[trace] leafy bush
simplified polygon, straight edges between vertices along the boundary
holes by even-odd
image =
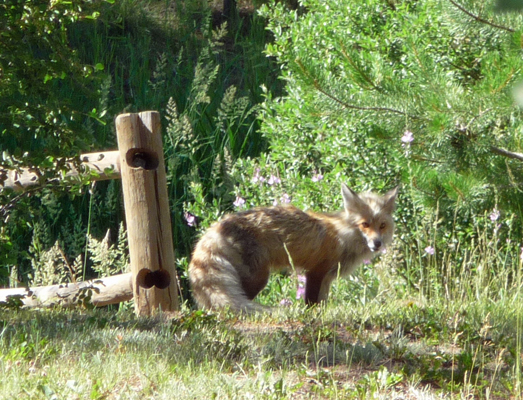
[[[494,193],[507,209],[517,209],[519,192],[513,188],[520,180],[520,163],[493,154],[492,146],[518,151],[521,130],[520,113],[512,98],[512,90],[519,77],[522,64],[518,36],[512,29],[521,25],[521,17],[498,16],[469,1],[470,11],[492,21],[496,26],[477,21],[449,2],[430,1],[382,2],[325,2],[305,1],[307,12],[299,17],[281,7],[263,9],[270,22],[269,26],[275,35],[275,44],[268,46],[268,54],[276,56],[282,65],[282,76],[287,82],[288,96],[267,103],[263,131],[271,142],[271,158],[276,161],[283,160],[301,172],[319,170],[329,173],[339,166],[357,180],[372,180],[378,189],[391,182],[399,171],[403,174],[403,181],[413,185],[417,199],[431,205],[444,201],[469,209],[487,209],[495,203]]]
[[[440,273],[429,267],[435,259],[438,266],[443,262],[456,273],[462,268],[477,267],[471,259],[481,235],[489,233],[489,243],[497,243],[500,254],[487,268],[490,272],[517,268],[519,253],[522,192],[519,188],[523,179],[521,161],[510,157],[520,150],[522,126],[521,112],[513,98],[513,91],[521,77],[521,15],[494,14],[492,2],[390,1],[323,1],[305,0],[302,12],[288,10],[278,3],[263,7],[262,12],[274,37],[274,43],[267,45],[267,54],[276,57],[281,67],[281,77],[286,83],[286,95],[282,97],[267,96],[262,115],[262,131],[270,146],[270,167],[287,185],[286,190],[298,205],[316,208],[333,207],[332,189],[344,181],[356,188],[382,190],[402,182],[399,212],[399,239],[404,243],[403,258],[406,269],[414,260],[421,265],[408,280],[415,285],[422,281],[430,288],[444,283]],[[311,183],[319,173],[324,177],[323,181]],[[434,281],[426,275],[429,270],[434,272]]]
[[[89,93],[96,93],[99,88],[99,72],[104,68],[102,64],[89,64],[82,61],[77,51],[69,46],[69,33],[72,26],[82,19],[96,20],[98,13],[93,10],[103,4],[103,0],[91,1],[80,0],[68,1],[52,1],[32,0],[28,1],[8,0],[0,4],[0,23],[2,27],[2,40],[0,44],[0,64],[2,68],[0,79],[0,131],[3,153],[0,159],[0,166],[15,167],[21,165],[38,166],[46,161],[52,161],[58,154],[64,157],[76,155],[79,151],[87,149],[95,137],[85,124],[89,117],[98,119],[104,116],[95,109],[94,97]],[[81,97],[86,108],[79,108],[77,103]]]

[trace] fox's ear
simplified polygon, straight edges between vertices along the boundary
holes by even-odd
[[[343,183],[341,187],[341,190],[344,203],[344,208],[348,213],[359,210],[365,204],[361,199],[356,192],[355,192],[345,184]]]
[[[399,188],[399,186],[397,186],[397,187],[391,190],[384,195],[384,205],[383,210],[388,211],[386,212],[392,213],[394,210],[395,206],[395,202]]]

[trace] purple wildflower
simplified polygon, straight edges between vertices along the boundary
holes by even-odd
[[[306,298],[305,297],[305,291],[306,277],[303,275],[298,275],[298,285],[296,295],[296,299]]]
[[[435,249],[431,246],[427,246],[424,250],[426,253],[430,255],[434,255],[435,251]]]
[[[289,299],[283,299],[280,301],[280,305],[286,307],[290,306],[292,305],[292,301]]]
[[[311,177],[312,182],[318,182],[322,180],[323,180],[324,176],[322,174],[318,173],[315,172],[312,177],[312,179]]]
[[[364,265],[368,265],[371,264],[371,260],[369,259],[364,259],[363,262]]]
[[[500,212],[495,207],[492,212],[489,217],[490,217],[490,220],[494,222],[495,221],[497,221],[500,216]]]
[[[196,221],[196,217],[192,214],[188,212],[185,212],[184,214],[184,218],[188,226],[192,227],[195,226]]]
[[[282,197],[280,199],[281,203],[282,203],[286,204],[291,202],[290,196],[286,193],[284,193]]]
[[[413,142],[414,138],[412,131],[406,130],[401,138],[401,140],[403,143],[403,145],[410,145],[411,142]]]
[[[247,202],[242,197],[238,196],[236,196],[236,198],[233,204],[236,207],[241,207]]]
[[[271,186],[275,184],[279,184],[281,183],[281,179],[278,177],[274,175],[271,175],[267,181],[267,183]]]
[[[264,177],[260,175],[260,168],[256,168],[255,172],[252,178],[251,177],[251,181],[252,183],[256,183],[258,182],[262,183],[266,180],[265,179]]]

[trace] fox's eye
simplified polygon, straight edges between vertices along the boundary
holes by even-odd
[[[380,226],[381,231],[382,230],[386,228],[386,223],[382,223]]]
[[[369,223],[364,221],[363,223],[362,221],[360,225],[363,227],[361,228],[365,228],[365,229],[370,227],[370,224]]]

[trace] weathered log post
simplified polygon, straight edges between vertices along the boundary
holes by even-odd
[[[160,116],[158,112],[149,111],[136,114],[121,114],[116,119],[116,126],[120,156],[120,164],[129,247],[135,311],[137,315],[150,315],[158,311],[173,311],[179,309],[178,296],[178,289],[167,189],[161,132]]]

